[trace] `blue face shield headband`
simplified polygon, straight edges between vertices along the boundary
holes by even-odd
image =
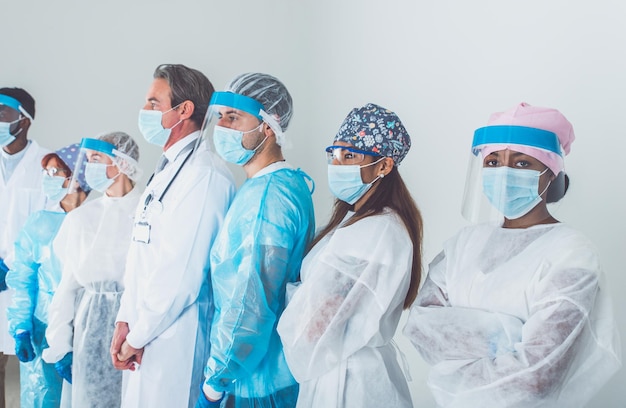
[[[274,132],[276,136],[276,140],[279,145],[283,145],[284,141],[284,134],[280,125],[276,118],[270,114],[266,112],[264,106],[258,101],[252,98],[242,95],[229,92],[214,92],[209,105],[209,110],[213,106],[227,106],[247,113],[254,116],[261,121],[266,123]],[[217,114],[217,112],[213,112],[213,114]]]
[[[19,112],[28,118],[32,121],[33,119],[29,113],[24,109],[19,101],[14,98],[11,97],[6,95],[0,94],[0,105],[4,105],[9,107]]]
[[[472,154],[477,155],[485,145],[496,144],[516,145],[533,147],[551,152],[563,156],[557,135],[552,132],[540,129],[520,126],[498,125],[496,126],[489,126],[480,128],[475,131],[472,146]]]
[[[255,99],[242,95],[229,92],[214,92],[209,105],[227,106],[245,112],[254,116],[263,121],[263,117],[261,113],[264,109],[263,105]]]

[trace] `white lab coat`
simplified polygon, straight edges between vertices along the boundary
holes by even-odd
[[[405,333],[432,367],[428,383],[439,406],[447,407],[579,407],[585,404],[620,366],[620,347],[609,297],[603,282],[600,264],[595,248],[582,234],[563,224],[539,225],[524,229],[509,229],[484,224],[463,229],[444,245],[442,253],[431,263],[427,278],[410,313]]]
[[[296,290],[281,317],[278,327],[288,365],[300,386],[297,407],[411,407],[412,403],[406,379],[398,363],[395,347],[392,338],[396,331],[410,283],[413,249],[409,235],[401,219],[392,210],[386,210],[383,214],[367,217],[349,226],[339,228],[321,240],[303,260],[301,272],[302,283]]]
[[[6,183],[4,179],[4,175],[0,173],[0,226],[0,258],[3,258],[7,266],[11,268],[14,256],[14,244],[18,234],[29,215],[44,208],[46,204],[46,198],[42,188],[42,173],[41,158],[50,151],[39,146],[36,141],[31,140],[22,158]],[[0,293],[0,346],[0,352],[13,355],[15,353],[14,340],[9,334],[7,329],[8,325],[6,311],[11,302],[13,291],[10,289]],[[0,166],[0,172],[2,172],[2,166]]]
[[[209,282],[209,251],[235,192],[234,181],[224,162],[208,150],[201,148],[184,166],[166,193],[161,206],[156,201],[181,165],[188,153],[182,152],[163,169],[153,177],[139,201],[135,217],[136,221],[141,220],[146,198],[150,193],[155,197],[147,210],[145,219],[150,225],[150,243],[131,242],[126,268],[125,287],[117,320],[129,323],[130,331],[126,341],[135,348],[145,347],[140,370],[124,372],[124,390],[122,406],[126,408],[161,407],[193,407],[197,399],[209,350],[208,333],[212,311]],[[168,149],[167,154],[181,150],[188,142],[193,143],[194,135],[190,135]]]
[[[98,405],[110,407],[120,406],[122,373],[112,367],[109,351],[110,340],[112,336],[121,295],[123,291],[123,278],[128,250],[130,244],[134,214],[140,195],[139,189],[135,188],[122,197],[109,197],[105,195],[89,201],[67,214],[54,241],[54,250],[62,267],[62,277],[49,308],[49,319],[45,337],[50,347],[43,352],[44,361],[55,363],[64,357],[66,353],[73,351],[72,380],[72,405],[77,407]]]

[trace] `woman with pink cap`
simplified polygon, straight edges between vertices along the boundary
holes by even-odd
[[[546,204],[562,199],[570,182],[564,171],[563,155],[569,153],[574,134],[571,124],[558,110],[522,104],[510,110],[492,115],[487,126],[476,130],[472,147],[472,156],[464,200],[463,215],[472,221],[491,220],[464,229],[444,244],[444,249],[430,264],[427,277],[412,308],[404,331],[427,362],[432,365],[428,383],[438,404],[444,407],[583,407],[621,365],[619,341],[597,253],[592,243],[582,234],[554,218]]]

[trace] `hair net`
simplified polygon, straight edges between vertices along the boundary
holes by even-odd
[[[117,131],[105,134],[98,137],[98,139],[108,142],[114,145],[115,147],[113,160],[122,173],[126,174],[131,180],[136,181],[141,177],[142,171],[138,164],[139,156],[139,148],[135,141],[126,133]]]
[[[505,112],[496,112],[490,116],[487,127],[498,126],[514,126],[533,129],[538,129],[553,133],[556,137],[564,155],[569,154],[571,145],[575,138],[572,124],[557,109],[532,106],[523,102]],[[530,133],[528,144],[510,143],[494,143],[483,146],[481,150],[483,157],[495,151],[510,148],[535,158],[550,168],[553,173],[557,174],[564,169],[563,156],[551,151],[533,146],[530,142]]]
[[[342,141],[350,144],[361,150],[373,152],[383,156],[392,158],[395,165],[399,165],[409,151],[411,144],[410,137],[398,116],[393,112],[375,104],[369,103],[362,107],[353,109],[348,115],[340,127],[334,141]]]
[[[264,117],[264,121],[273,129],[276,134],[278,144],[282,146],[284,142],[284,136],[283,132],[287,130],[291,118],[293,113],[293,105],[291,96],[284,84],[274,77],[270,75],[261,73],[247,73],[238,76],[227,85],[225,91],[227,91],[253,98],[262,104],[266,113],[272,116],[271,118]],[[276,124],[272,123],[272,118],[277,122]]]

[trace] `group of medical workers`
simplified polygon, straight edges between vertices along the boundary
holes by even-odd
[[[474,131],[462,213],[473,223],[448,240],[422,277],[423,218],[398,169],[411,148],[411,138],[397,114],[372,102],[350,111],[327,148],[328,187],[336,198],[328,224],[316,230],[312,199],[314,180],[284,159],[283,146],[298,143],[286,134],[294,110],[291,96],[282,81],[263,73],[240,74],[218,92],[203,73],[183,65],[158,65],[138,118],[139,131],[146,141],[162,148],[162,155],[147,181],[141,181],[138,144],[125,132],[113,131],[50,152],[26,136],[35,118],[35,100],[22,88],[0,88],[0,238],[0,325],[0,367],[2,389],[7,355],[15,353],[20,362],[21,407],[184,408],[243,407],[413,407],[405,370],[394,337],[403,311],[410,313],[403,332],[432,367],[427,383],[439,407],[583,407],[621,365],[620,345],[598,253],[586,236],[553,218],[547,204],[561,200],[569,186],[564,161],[574,139],[573,126],[558,110],[522,104],[491,116],[486,126]],[[237,190],[227,162],[243,167],[247,179]]]

